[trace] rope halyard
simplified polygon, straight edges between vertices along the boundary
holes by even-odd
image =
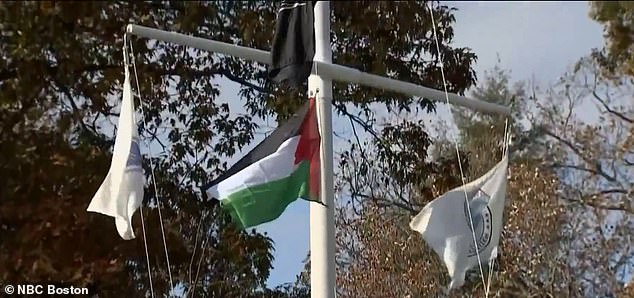
[[[156,195],[157,206],[160,224],[163,243],[166,259],[168,272],[170,283],[170,288],[174,289],[173,279],[172,276],[170,262],[166,240],[165,236],[164,227],[161,211],[160,200],[155,177],[155,168],[151,146],[146,139],[145,142],[148,148],[150,160],[152,181],[153,182],[155,197]],[[145,119],[145,115],[143,106],[143,102],[140,95],[140,87],[136,65],[134,52],[133,45],[131,41],[129,41],[129,44],[132,57],[132,64],[135,76],[136,85],[139,99],[139,104],[143,120],[144,125],[147,129],[147,122]]]
[[[147,263],[149,283],[150,289],[151,297],[154,298],[154,294],[152,278],[151,266],[150,262],[147,242],[147,238],[144,220],[143,211],[143,207],[142,203],[139,207],[140,214],[142,227],[144,246],[146,259]],[[128,33],[124,33],[124,44],[123,48],[124,58],[124,69],[127,74],[130,66],[129,61],[129,54],[127,50]],[[134,100],[132,104],[134,107]]]
[[[508,154],[508,150],[511,136],[511,132],[509,128],[508,117],[505,120],[505,126],[503,138],[502,151],[502,159]],[[493,269],[495,262],[497,258],[497,247],[495,250],[495,258],[489,259],[489,264],[488,277],[485,292],[485,297],[489,297],[488,296],[490,292],[490,288],[492,281]]]
[[[449,99],[446,79],[444,71],[444,64],[440,58],[440,50],[435,21],[434,20],[433,10],[430,3],[428,5],[432,24],[433,34],[435,41],[437,53],[440,61],[440,67],[443,84],[446,103],[449,107]],[[480,255],[470,208],[466,208],[468,213],[469,221],[475,247],[476,254],[481,277],[482,279],[482,284],[485,285],[486,284]],[[468,194],[465,187],[466,183],[467,185],[464,173],[460,156],[458,142],[457,137],[454,141],[459,168],[461,176],[462,186],[464,191],[465,199],[465,203],[469,206]],[[453,113],[450,108],[450,114],[453,119]]]

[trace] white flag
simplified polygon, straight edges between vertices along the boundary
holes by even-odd
[[[126,66],[121,109],[115,141],[112,161],[108,174],[90,203],[87,211],[95,212],[114,217],[117,230],[122,239],[129,240],[135,238],[131,222],[134,213],[141,205],[144,192],[144,179],[139,148],[137,128],[135,118],[133,100],[131,90],[129,71]]]
[[[471,268],[478,265],[478,261],[474,241],[473,231],[475,231],[475,237],[481,260],[485,264],[497,257],[497,248],[502,227],[502,219],[505,201],[507,178],[508,158],[506,154],[502,161],[480,178],[470,183],[452,190],[435,199],[423,208],[410,222],[410,228],[421,233],[424,239],[443,261],[451,278],[450,289],[458,288],[464,284],[466,272]],[[469,200],[469,208],[473,222],[473,230],[471,229],[465,197],[465,189]]]

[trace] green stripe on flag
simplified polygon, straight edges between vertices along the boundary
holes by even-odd
[[[236,225],[243,229],[271,221],[279,217],[289,204],[300,198],[308,198],[309,192],[308,178],[310,170],[309,161],[306,160],[301,162],[291,175],[285,178],[262,184],[251,186],[236,192],[221,200],[222,208],[229,212]]]

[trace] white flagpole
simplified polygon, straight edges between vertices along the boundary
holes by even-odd
[[[310,244],[311,286],[311,297],[334,298],[335,294],[336,273],[335,268],[335,236],[334,211],[333,162],[332,126],[332,82],[330,78],[321,76],[319,67],[315,66],[308,80],[309,94],[316,96],[319,128],[321,137],[320,156],[320,170],[321,176],[320,199],[326,206],[314,202],[310,202]],[[332,54],[330,39],[330,1],[317,1],[314,10],[315,46],[314,61],[331,64]]]
[[[354,83],[362,85],[396,92],[410,96],[424,97],[435,101],[446,102],[445,93],[442,91],[398,80],[363,72],[353,68],[321,61],[314,61],[313,70],[318,69],[321,77],[341,82]],[[200,49],[258,62],[265,64],[270,64],[270,52],[198,37],[131,24],[126,27],[128,33],[138,36]],[[450,103],[484,113],[510,115],[510,108],[492,103],[465,97],[452,93],[448,93]]]
[[[483,101],[467,98],[450,92],[447,99],[444,92],[430,88],[414,84],[367,73],[351,68],[332,63],[332,53],[330,39],[330,1],[317,1],[314,9],[315,43],[315,53],[312,74],[309,78],[309,91],[316,95],[319,127],[321,136],[320,159],[321,180],[320,199],[326,206],[310,202],[310,242],[311,264],[311,297],[319,297],[334,298],[336,282],[335,259],[334,199],[332,125],[332,80],[358,84],[396,92],[411,96],[418,96],[437,101],[447,100],[451,103],[485,113],[509,115],[511,108]],[[191,47],[255,61],[270,65],[270,56],[269,52],[197,37],[130,24],[127,28],[127,32],[138,36]]]

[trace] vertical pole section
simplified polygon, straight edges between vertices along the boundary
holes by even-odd
[[[320,152],[321,168],[321,178],[320,199],[326,206],[314,202],[310,202],[310,240],[311,272],[311,298],[334,298],[336,277],[335,264],[335,237],[334,212],[333,163],[332,127],[332,80],[322,78],[319,74],[319,69],[315,67],[316,71],[309,78],[309,93],[316,94],[317,98],[317,109],[321,140]],[[332,63],[332,53],[330,39],[330,1],[317,1],[314,9],[315,51],[314,61]]]

